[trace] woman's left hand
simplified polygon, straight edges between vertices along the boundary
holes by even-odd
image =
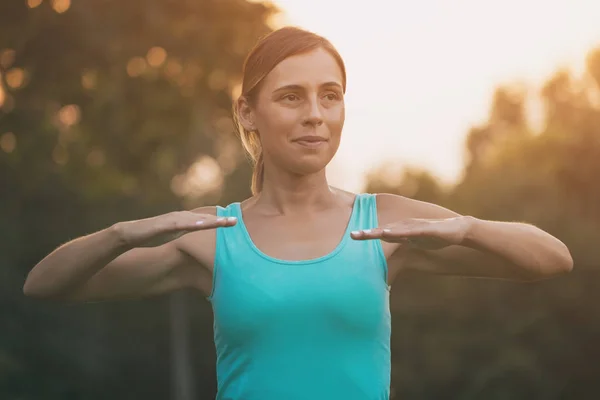
[[[463,241],[472,223],[472,218],[461,216],[457,217],[444,219],[409,219],[390,224],[380,227],[352,232],[351,237],[356,240],[365,240],[380,239],[387,242],[407,244],[411,246],[427,250],[436,250],[444,248],[451,245],[460,245]]]

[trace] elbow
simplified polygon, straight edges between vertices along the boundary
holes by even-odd
[[[43,299],[51,297],[46,293],[39,286],[35,284],[35,281],[28,277],[25,282],[23,286],[23,294],[27,297]]]
[[[31,276],[31,271],[27,276],[23,286],[23,294],[28,297],[37,297],[38,291],[34,282],[34,281]]]
[[[49,297],[47,291],[48,293],[47,282],[45,286],[44,283],[46,280],[41,272],[38,264],[28,273],[22,288],[23,293],[26,297],[37,298],[45,298]]]
[[[60,303],[72,303],[81,301],[81,296],[80,292],[73,290],[60,289],[51,285],[40,284],[40,280],[33,279],[29,276],[28,276],[22,288],[24,296],[34,299]]]
[[[70,301],[70,298],[63,294],[59,294],[51,292],[38,288],[30,286],[26,283],[23,287],[23,293],[26,297],[38,300],[50,301],[55,302],[61,302]]]
[[[571,272],[574,266],[574,262],[571,254],[567,246],[561,242],[560,245],[554,255],[552,263],[553,267],[551,269],[554,275],[560,275]]]
[[[530,273],[526,274],[524,281],[529,282],[534,282],[548,279],[560,276],[571,272],[574,267],[574,261],[569,251],[565,246],[565,250],[544,261],[539,263],[535,268],[528,269]]]
[[[28,277],[25,282],[22,289],[25,296],[31,298],[43,300],[57,300],[61,298],[61,296],[55,292],[46,287],[42,285],[37,284],[35,280]]]
[[[34,284],[33,285],[29,279],[27,279],[24,284],[23,289],[23,293],[26,297],[37,298],[42,298],[44,297],[39,289],[36,288]]]
[[[48,297],[47,289],[48,288],[44,289],[43,281],[44,282],[43,276],[40,276],[40,272],[37,265],[28,273],[28,274],[24,283],[23,288],[23,293],[26,297],[37,298],[44,298]]]
[[[565,247],[565,251],[564,253],[559,259],[556,264],[557,274],[562,274],[569,273],[573,270],[574,264],[573,258],[572,257],[569,251]]]

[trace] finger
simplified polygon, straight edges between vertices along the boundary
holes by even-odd
[[[377,228],[371,229],[365,229],[351,232],[351,237],[356,240],[367,240],[380,239],[389,233],[389,229]]]
[[[426,234],[422,228],[418,227],[405,227],[400,229],[396,228],[384,227],[386,228],[378,228],[355,231],[351,233],[351,237],[356,240],[367,240],[380,239],[385,241],[389,241],[397,243],[413,243],[417,245],[421,244],[419,239],[423,237]]]
[[[221,227],[226,227],[235,225],[237,223],[237,219],[233,217],[196,216],[193,218],[182,218],[173,222],[170,230],[177,232],[181,231],[190,232],[200,230],[213,229]]]
[[[237,217],[218,217],[216,218],[204,219],[198,220],[194,223],[193,227],[197,230],[213,229],[221,227],[229,227],[233,226],[237,224]]]

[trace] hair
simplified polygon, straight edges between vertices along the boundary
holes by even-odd
[[[261,38],[247,56],[243,65],[243,78],[241,92],[241,97],[245,98],[250,106],[255,106],[258,94],[263,80],[280,62],[292,56],[309,52],[321,48],[329,52],[335,59],[341,69],[343,90],[346,91],[346,74],[345,65],[341,56],[332,44],[325,38],[309,31],[294,27],[285,27],[274,31]],[[242,145],[254,164],[251,188],[253,196],[257,194],[262,190],[264,176],[264,164],[262,148],[259,137],[255,131],[249,131],[244,128],[239,120],[238,102],[236,100],[233,112],[235,125],[240,135]]]

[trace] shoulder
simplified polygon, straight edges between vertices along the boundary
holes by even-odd
[[[331,190],[335,192],[343,205],[352,208],[358,194],[340,189],[335,187],[331,187]]]
[[[207,229],[205,230],[200,230],[188,233],[176,239],[174,242],[175,247],[181,252],[191,257],[199,262],[202,266],[211,266],[214,255],[216,240],[216,229]],[[187,211],[199,214],[211,215],[213,216],[217,215],[217,205],[213,205],[211,206],[204,206],[190,209]]]
[[[194,208],[189,211],[199,214],[217,215],[217,208],[220,206],[216,205],[211,205],[213,206],[205,206]]]
[[[200,240],[204,241],[208,239],[210,241],[214,240],[214,229],[208,229],[206,230],[199,230],[192,232],[186,234],[176,239],[176,243],[180,249],[185,251],[190,245],[194,245],[196,243]],[[193,213],[200,214],[216,216],[217,214],[217,209],[219,206],[214,205],[212,206],[204,206],[191,209],[188,211]]]
[[[176,239],[175,243],[177,248],[185,253],[197,252],[198,250],[191,251],[190,249],[200,249],[204,246],[198,246],[198,244],[203,244],[209,249],[213,248],[215,243],[215,229],[204,229],[188,233]],[[197,214],[212,215],[217,215],[217,210],[220,206],[215,205],[211,206],[205,206],[193,208],[187,211]]]
[[[376,197],[378,217],[381,223],[384,224],[403,219],[414,218],[431,219],[459,217],[459,214],[449,209],[433,203],[418,200],[399,195],[386,193],[378,193]]]
[[[190,211],[196,213],[200,214],[217,215],[219,209],[223,210],[227,210],[232,208],[231,207],[239,203],[229,203],[231,204],[222,205],[218,205],[204,206],[191,209]],[[252,197],[241,202],[242,205],[244,205],[250,200],[252,200]]]

